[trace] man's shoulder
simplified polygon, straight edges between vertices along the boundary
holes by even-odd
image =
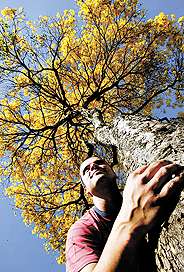
[[[92,262],[97,263],[101,252],[99,245],[100,241],[100,236],[96,222],[96,216],[95,212],[92,208],[85,213],[81,218],[72,225],[68,232],[66,244],[66,264],[68,268],[68,271],[79,271],[88,264]]]
[[[83,233],[81,232],[87,229],[89,230],[90,228],[90,226],[94,226],[96,221],[97,219],[98,221],[98,218],[93,209],[94,208],[92,208],[85,212],[85,213],[82,217],[73,224],[69,230],[69,233],[73,233],[74,232],[76,236],[78,232]]]

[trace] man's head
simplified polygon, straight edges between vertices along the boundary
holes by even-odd
[[[80,171],[80,173],[82,181],[86,188],[87,192],[91,193],[93,195],[99,196],[103,196],[108,190],[112,188],[112,186],[116,186],[116,175],[112,169],[109,164],[102,159],[98,157],[91,157],[87,159],[81,164]]]

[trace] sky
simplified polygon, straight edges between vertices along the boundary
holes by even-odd
[[[55,259],[56,255],[45,253],[43,245],[43,241],[35,236],[32,235],[30,227],[26,227],[22,221],[20,215],[15,215],[15,211],[11,202],[0,193],[0,257],[1,255],[0,264],[0,271],[9,272],[57,272],[65,272],[65,267],[57,264]],[[23,7],[29,19],[36,20],[39,15],[53,15],[66,9],[76,9],[76,6],[73,0],[4,0],[0,0],[0,9],[7,7]],[[143,5],[147,10],[147,17],[153,17],[162,11],[168,14],[175,14],[179,17],[184,15],[184,0],[153,0],[155,1],[146,0],[142,1]]]

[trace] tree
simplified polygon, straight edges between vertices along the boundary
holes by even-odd
[[[146,20],[143,10],[137,0],[118,0],[110,1],[106,0],[86,1],[79,0],[79,18],[70,10],[52,17],[43,16],[35,23],[28,21],[22,11],[8,8],[1,11],[0,24],[0,69],[1,87],[5,94],[0,103],[1,165],[2,180],[9,180],[6,193],[15,199],[15,206],[21,210],[24,222],[35,226],[33,232],[47,240],[46,247],[61,252],[57,262],[63,262],[63,253],[67,231],[70,226],[81,214],[81,207],[88,208],[88,203],[83,191],[79,184],[78,169],[79,164],[88,154],[88,148],[94,137],[94,127],[87,115],[94,107],[101,111],[105,124],[110,124],[117,112],[121,112],[128,115],[141,112],[145,115],[151,114],[154,108],[163,105],[167,96],[167,104],[171,104],[174,96],[177,105],[182,104],[183,76],[183,16],[177,21],[174,16],[169,16],[161,13],[153,19]]]

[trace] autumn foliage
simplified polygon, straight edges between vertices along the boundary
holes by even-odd
[[[79,184],[78,169],[79,164],[87,155],[88,150],[85,142],[93,141],[94,128],[84,113],[95,108],[101,110],[105,123],[109,124],[115,114],[119,111],[133,114],[141,111],[144,114],[151,114],[155,107],[159,107],[165,103],[169,105],[173,102],[179,106],[183,101],[182,93],[184,80],[183,73],[184,48],[183,35],[184,17],[176,19],[174,15],[169,16],[162,13],[152,19],[146,20],[143,10],[137,0],[93,0],[78,0],[79,14],[75,15],[74,10],[67,10],[53,17],[42,16],[36,22],[28,21],[22,11],[10,8],[6,8],[1,11],[0,24],[0,82],[1,86],[0,117],[0,132],[1,178],[3,182],[8,181],[6,194],[15,199],[15,206],[21,210],[23,219],[26,224],[34,224],[33,232],[46,239],[46,248],[59,251],[58,263],[62,263],[66,234],[69,227],[81,214],[81,207],[87,206],[86,199]]]

